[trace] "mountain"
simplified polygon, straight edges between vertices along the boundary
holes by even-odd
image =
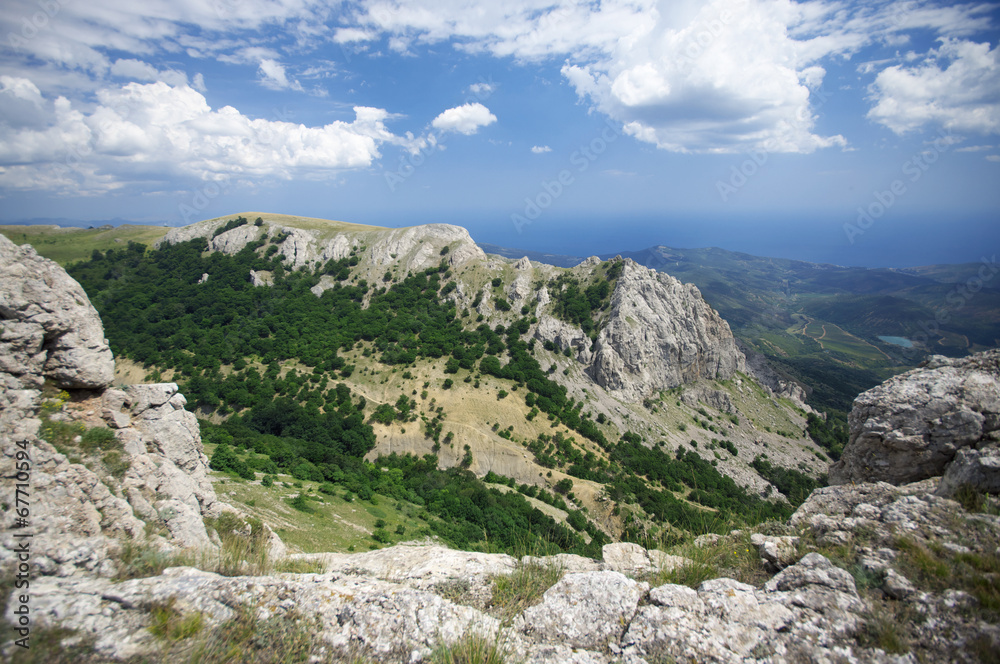
[[[691,286],[627,260],[589,260],[571,269],[483,254],[463,228],[441,225],[386,229],[322,220],[249,212],[167,231],[152,251],[134,243],[73,265],[70,272],[84,285],[101,314],[124,381],[152,378],[177,382],[200,419],[208,451],[238,448],[217,465],[243,472],[288,473],[330,486],[337,496],[371,495],[383,481],[357,464],[362,456],[408,476],[419,471],[409,459],[435,455],[437,467],[465,469],[543,505],[560,524],[577,525],[564,532],[561,550],[583,549],[601,538],[673,537],[685,529],[705,530],[716,513],[786,513],[796,487],[814,485],[826,459],[839,445],[800,401],[801,394],[745,358],[727,324]],[[436,532],[463,546],[484,536],[435,519],[455,517],[447,504],[433,502]],[[296,527],[288,536],[305,546],[309,536]],[[432,499],[411,488],[413,500]],[[825,443],[817,447],[806,428]]]
[[[625,252],[620,255],[697,285],[707,301],[728,321],[746,351],[764,354],[772,368],[806,386],[811,404],[824,410],[848,411],[853,396],[901,370],[915,366],[929,354],[961,355],[995,346],[1000,340],[1000,283],[992,280],[999,268],[989,258],[980,264],[918,268],[904,270],[859,268],[762,257],[719,249],[681,249],[659,246],[636,252]]]
[[[369,463],[334,451],[338,443],[356,444],[376,430],[358,416],[401,429],[415,406],[424,415],[445,411],[397,399],[387,424],[359,392],[374,396],[392,375],[351,380],[388,362],[369,353],[384,336],[370,328],[372,347],[362,338],[357,370],[318,364],[297,378],[316,358],[339,364],[320,348],[261,376],[239,368],[264,358],[241,354],[240,333],[266,357],[268,339],[310,350],[324,326],[338,327],[337,316],[302,326],[327,305],[344,314],[338,290],[360,305],[349,318],[386,315],[380,297],[390,296],[397,319],[421,310],[431,315],[452,269],[442,262],[375,290],[338,283],[315,294],[322,275],[283,267],[316,247],[293,240],[289,227],[269,228],[262,244],[237,217],[148,253],[134,242],[73,267],[87,281],[112,282],[91,290],[100,310],[108,312],[107,331],[84,290],[57,265],[0,237],[0,471],[16,490],[0,517],[4,546],[0,550],[0,648],[6,661],[496,662],[815,661],[898,662],[920,657],[963,664],[990,660],[997,648],[998,430],[1000,426],[1000,356],[996,350],[957,360],[940,357],[861,396],[851,415],[851,441],[835,469],[841,485],[812,490],[793,469],[775,466],[782,438],[769,438],[750,466],[801,506],[789,517],[755,524],[768,503],[749,499],[682,445],[668,455],[631,431],[601,447],[612,467],[593,456],[580,462],[589,470],[614,469],[593,509],[573,508],[586,500],[558,481],[551,496],[545,478],[519,485],[491,471],[480,480],[466,469],[439,469],[437,456],[381,455]],[[199,422],[175,383],[121,384],[104,334],[125,347],[158,323],[178,336],[160,349],[162,370],[208,378],[184,364],[213,366],[222,353],[232,358],[213,380],[250,388],[274,407],[239,414],[238,396]],[[718,409],[734,408],[741,418],[766,418],[771,398],[736,368],[702,366],[706,345],[688,368],[717,376],[684,381],[650,411],[693,412],[716,424]],[[640,301],[662,305],[675,298],[703,317],[692,289],[623,261],[591,264],[581,269],[604,270],[591,295],[614,287],[605,315],[589,318],[599,335],[619,317],[641,314]],[[462,229],[436,228],[396,234],[348,228],[418,261],[428,243],[461,249]],[[313,530],[332,534],[309,553],[291,552],[279,536],[308,511]],[[593,522],[599,503],[614,503],[627,534],[649,544],[610,540]],[[572,407],[544,425],[555,432],[551,448],[525,445],[537,457],[573,453],[562,431]],[[362,268],[360,245],[344,259],[323,263],[321,271],[351,285],[351,268]],[[397,542],[385,521],[414,513],[423,541]],[[369,552],[335,551],[333,532],[362,530]],[[720,531],[661,537],[641,515],[663,511],[663,526]],[[512,530],[541,546],[514,554],[485,550],[512,545],[501,537]],[[207,346],[183,344],[185,316],[198,314]],[[448,321],[416,331],[417,349],[440,341]],[[517,340],[523,332],[496,341],[526,371]],[[572,509],[567,520],[589,543],[552,519],[557,503]],[[310,388],[331,376],[348,381],[317,397]],[[728,438],[705,450],[741,455]],[[494,417],[512,402],[489,394]],[[441,546],[464,532],[467,551]],[[420,359],[406,362],[404,374],[428,370]],[[215,341],[214,316],[231,334]],[[131,308],[131,318],[120,320],[114,303]],[[172,344],[182,369],[167,368]],[[258,305],[257,316],[245,318],[247,303]],[[211,462],[202,436],[214,438]],[[322,409],[325,428],[311,428]],[[685,492],[690,504],[668,500]]]

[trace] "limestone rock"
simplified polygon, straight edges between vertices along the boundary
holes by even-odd
[[[524,611],[524,632],[540,641],[562,643],[573,647],[599,649],[619,640],[626,626],[635,612],[640,600],[648,590],[648,584],[635,582],[616,571],[570,573],[545,592],[542,603]]]
[[[263,232],[261,228],[257,227],[252,224],[247,224],[230,230],[213,237],[209,241],[209,250],[218,251],[226,254],[233,255],[237,253],[250,242],[258,239]]]
[[[796,558],[796,545],[799,538],[791,536],[767,536],[756,533],[751,536],[751,543],[758,547],[758,553],[768,570],[777,572],[794,563]]]
[[[992,350],[960,359],[951,359],[935,356],[927,365],[894,377],[856,398],[849,418],[850,438],[840,460],[830,468],[829,477],[831,484],[881,481],[902,484],[942,475],[959,450],[990,440],[990,433],[1000,430],[1000,350]]]
[[[547,314],[543,314],[539,318],[533,334],[536,339],[543,342],[552,342],[559,351],[569,348],[573,349],[575,355],[585,364],[592,360],[591,339],[578,327],[565,322]]]
[[[438,583],[459,578],[477,577],[482,578],[514,572],[517,560],[508,555],[458,551],[434,544],[422,542],[407,542],[392,547],[356,554],[298,554],[291,557],[295,559],[315,560],[321,562],[328,573],[361,573],[399,583],[428,587]]]
[[[993,445],[980,449],[965,448],[958,451],[954,459],[948,466],[941,480],[938,493],[944,496],[953,496],[960,490],[964,488],[995,494],[1000,494],[1000,447]]]
[[[627,258],[611,298],[610,317],[596,340],[593,362],[588,371],[598,384],[632,401],[637,401],[652,391],[666,389],[701,378],[727,379],[745,368],[745,361],[726,322],[706,303],[695,286],[682,283],[668,275],[645,268]]]
[[[28,245],[19,247],[4,236],[0,242],[0,348],[6,351],[3,372],[14,375],[34,374],[44,352],[43,372],[45,376],[68,388],[104,388],[112,382],[114,371],[113,357],[106,341],[99,316],[80,285],[55,263],[40,256]]]

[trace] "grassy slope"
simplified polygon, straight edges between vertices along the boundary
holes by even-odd
[[[31,244],[39,254],[64,266],[72,262],[89,258],[94,250],[106,251],[110,249],[124,247],[130,242],[138,242],[150,246],[170,229],[166,227],[135,225],[124,225],[117,227],[102,227],[93,229],[71,228],[46,225],[0,225],[0,234],[4,235],[17,244]]]

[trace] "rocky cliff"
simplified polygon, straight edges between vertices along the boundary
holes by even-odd
[[[953,472],[969,473],[974,465],[998,465],[997,443],[1000,438],[1000,350],[992,350],[956,360],[935,355],[921,367],[897,376],[857,397],[849,417],[850,439],[840,460],[830,468],[830,483],[883,481],[900,484],[946,475],[945,490],[953,491],[963,480],[945,473],[955,460],[962,459]]]
[[[635,402],[653,391],[666,389],[702,378],[727,379],[745,368],[745,358],[738,348],[729,326],[704,300],[695,286],[682,283],[666,274],[639,265],[630,259],[626,259],[611,298],[610,314],[596,341],[589,372],[597,383]]]
[[[457,266],[485,256],[463,227],[445,224],[432,224],[394,229],[377,228],[338,222],[253,212],[242,213],[249,223],[215,235],[232,217],[212,219],[169,231],[155,246],[187,241],[199,237],[207,238],[211,250],[234,255],[251,242],[267,238],[277,247],[289,268],[298,269],[348,257],[352,251],[359,253],[368,277],[380,277],[387,266],[395,265],[406,271],[417,271],[438,265],[443,258],[451,265]],[[254,223],[257,218],[262,219],[260,227]]]
[[[14,562],[18,533],[31,533],[33,566],[42,574],[71,575],[81,570],[106,575],[115,573],[113,552],[126,541],[149,540],[150,545],[168,550],[188,547],[213,548],[204,520],[217,517],[223,509],[208,478],[208,461],[202,451],[197,421],[184,407],[186,402],[175,384],[137,385],[112,390],[114,363],[99,317],[80,286],[56,264],[39,256],[29,247],[18,247],[0,236],[0,431],[3,443],[0,475],[19,481],[26,501],[25,517],[9,506],[18,506],[13,487],[5,481],[4,511],[0,516],[3,545],[0,561]]]

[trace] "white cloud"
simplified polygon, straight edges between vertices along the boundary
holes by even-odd
[[[977,145],[973,146],[967,146],[955,149],[956,152],[975,152],[991,150],[996,148],[998,146],[988,145]]]
[[[191,88],[158,82],[149,84],[131,83],[119,88],[106,88],[98,92],[98,105],[89,114],[74,108],[69,99],[41,100],[53,119],[44,127],[4,132],[0,137],[0,186],[15,188],[45,188],[78,195],[113,190],[127,181],[161,181],[175,176],[246,179],[306,177],[322,179],[342,170],[364,168],[380,157],[379,147],[386,143],[406,146],[422,140],[394,135],[384,125],[390,114],[379,108],[355,107],[353,122],[336,121],[324,126],[310,127],[295,123],[249,118],[230,106],[212,110],[203,95]],[[15,81],[11,89],[24,89],[30,98],[30,87]]]
[[[187,75],[183,72],[172,69],[159,70],[149,63],[135,59],[118,59],[110,66],[110,73],[114,76],[131,79],[137,81],[161,81],[172,86],[184,86],[189,85],[203,92],[205,91],[204,80],[201,74],[195,75],[193,83],[189,83]]]
[[[373,31],[357,28],[338,28],[335,32],[333,38],[334,42],[340,44],[351,44],[361,42],[372,41],[377,37],[377,33]]]
[[[1000,162],[1000,155],[989,155],[985,157],[986,160],[992,162]]]
[[[497,85],[491,82],[483,81],[469,85],[468,91],[481,100],[489,97],[496,89]]]
[[[410,0],[388,4],[385,0],[361,0],[357,15],[357,28],[389,36],[391,49],[408,53],[414,44],[452,40],[456,49],[530,61],[557,56],[566,60],[562,73],[581,97],[620,123],[632,136],[671,151],[738,152],[754,148],[780,152],[810,152],[823,147],[846,147],[843,136],[818,134],[814,128],[827,94],[820,91],[826,72],[821,62],[829,57],[846,58],[875,43],[899,47],[909,44],[909,31],[924,30],[938,35],[967,36],[990,26],[990,8],[982,3],[945,6],[931,0],[894,0],[872,4],[839,0],[712,0],[708,2],[655,0],[606,0],[598,4],[582,0],[523,0],[486,4],[472,0]],[[890,61],[869,61],[862,70],[874,74],[888,66]]]
[[[468,103],[461,106],[449,109],[438,115],[431,123],[434,128],[444,132],[455,132],[470,135],[476,133],[480,127],[487,126],[497,121],[496,116],[490,112],[488,108],[479,103]]]
[[[940,125],[949,130],[987,134],[1000,132],[1000,46],[990,49],[989,44],[962,40],[945,40],[940,47],[912,66],[892,66],[879,73],[872,86],[873,95],[877,102],[867,115],[899,135],[931,124]]]
[[[276,90],[287,89],[303,91],[301,84],[295,80],[289,80],[284,66],[272,59],[263,59],[260,63],[258,71],[261,77],[260,80],[265,87]]]
[[[532,146],[530,149],[532,153],[536,154],[540,154],[547,153],[552,151],[551,147],[547,145],[543,146]]]

